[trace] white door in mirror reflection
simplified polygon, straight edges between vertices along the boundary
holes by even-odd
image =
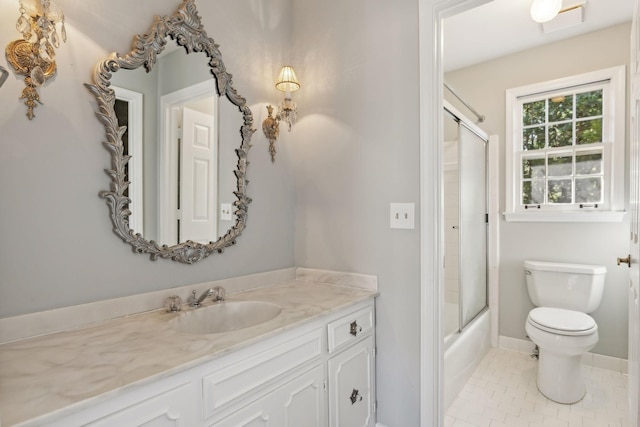
[[[218,239],[219,223],[217,204],[220,196],[218,182],[219,155],[218,98],[215,94],[215,81],[212,79],[160,96],[160,129],[158,191],[158,241],[162,244],[172,245],[190,240],[205,244]]]
[[[217,239],[217,217],[216,202],[217,198],[215,182],[217,160],[213,125],[214,119],[212,115],[207,114],[184,107],[182,111],[183,124],[182,122],[183,136],[181,145],[180,166],[180,212],[179,241],[190,240],[206,244]]]

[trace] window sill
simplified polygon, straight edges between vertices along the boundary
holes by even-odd
[[[626,215],[625,211],[574,212],[550,212],[506,212],[503,214],[507,222],[589,222],[593,223],[598,222],[622,222]]]

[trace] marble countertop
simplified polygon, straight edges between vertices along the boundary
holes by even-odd
[[[65,331],[0,345],[0,410],[2,426],[7,427],[25,422],[52,413],[72,409],[76,411],[107,398],[110,393],[150,382],[202,364],[233,351],[377,295],[375,291],[345,286],[291,280],[275,285],[228,295],[226,301],[265,301],[279,305],[283,311],[275,318],[259,325],[236,331],[206,335],[181,334],[170,328],[168,321],[180,313],[166,313],[164,309],[120,318],[84,328]],[[206,305],[214,304],[208,299]]]

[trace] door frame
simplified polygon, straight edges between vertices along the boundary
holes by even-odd
[[[489,2],[490,0],[443,0],[431,2],[419,2],[419,60],[420,148],[420,254],[421,261],[420,282],[421,293],[420,364],[420,423],[424,426],[442,426],[444,418],[443,397],[443,339],[441,327],[441,318],[443,299],[443,270],[444,254],[442,170],[443,132],[443,33],[443,19]]]
[[[128,162],[128,182],[130,180],[128,197],[131,199],[129,222],[129,228],[138,233],[144,233],[144,199],[143,195],[144,187],[143,160],[143,129],[144,125],[143,116],[143,94],[139,92],[113,85],[110,87],[114,90],[116,99],[126,102],[128,106],[128,143],[127,152],[131,157]]]

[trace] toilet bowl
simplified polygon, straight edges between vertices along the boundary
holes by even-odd
[[[581,400],[586,392],[581,370],[582,355],[591,350],[598,342],[598,327],[593,318],[587,314],[596,310],[602,298],[606,268],[602,266],[533,261],[525,261],[524,266],[527,289],[532,302],[537,306],[529,312],[525,325],[526,334],[539,348],[538,356],[537,385],[540,392],[549,399],[559,403],[572,404]]]
[[[598,341],[598,329],[594,320],[587,314],[572,310],[544,307],[539,307],[532,310],[528,315],[525,327],[528,336],[539,348],[539,356],[537,376],[537,383],[539,391],[549,399],[559,403],[572,404],[581,400],[586,392],[581,370],[582,355],[592,349]]]

